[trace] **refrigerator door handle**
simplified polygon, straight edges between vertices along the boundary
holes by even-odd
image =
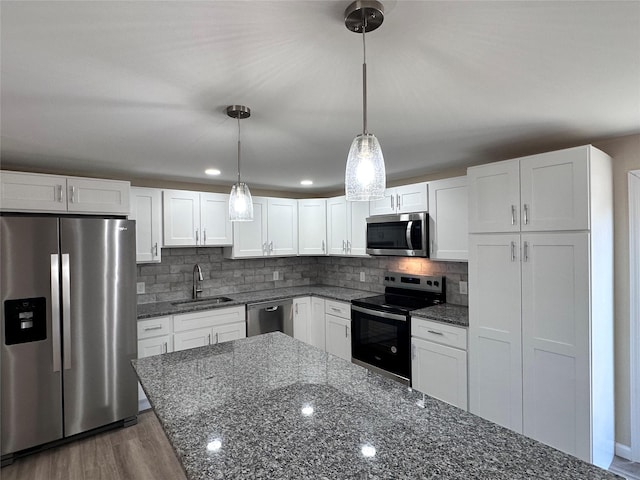
[[[66,371],[71,368],[71,336],[70,327],[71,321],[70,317],[71,311],[70,288],[70,275],[69,254],[62,254],[62,308],[63,320],[62,324],[63,336],[63,367]]]
[[[51,262],[50,272],[51,278],[51,306],[52,316],[51,321],[52,339],[53,361],[53,372],[59,372],[61,369],[61,355],[60,322],[60,311],[59,258],[58,254],[50,254]]]

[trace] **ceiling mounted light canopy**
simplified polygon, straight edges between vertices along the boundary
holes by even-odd
[[[383,154],[379,143],[376,137],[368,132],[367,125],[367,86],[365,33],[377,29],[382,23],[384,19],[384,9],[382,3],[374,0],[355,0],[345,11],[345,25],[347,29],[356,33],[362,33],[363,43],[363,134],[357,135],[352,143],[348,155],[345,176],[345,185],[346,201],[367,201],[383,198],[386,185],[386,174]]]
[[[237,183],[233,185],[230,196],[229,203],[229,217],[231,221],[253,221],[253,206],[251,194],[248,185],[242,182],[240,172],[241,148],[240,125],[240,119],[244,119],[249,117],[251,113],[248,107],[240,105],[230,105],[226,111],[228,116],[238,119],[238,137],[237,176]]]

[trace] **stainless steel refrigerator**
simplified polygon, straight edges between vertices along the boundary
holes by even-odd
[[[137,355],[135,228],[133,220],[4,215],[0,217],[0,289],[2,303],[0,409],[2,464],[10,463],[17,452],[117,422],[134,423],[137,413],[137,381],[130,362]]]

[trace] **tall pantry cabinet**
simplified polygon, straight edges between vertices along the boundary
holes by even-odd
[[[613,219],[611,158],[590,145],[468,168],[469,202],[469,404],[471,412],[607,469],[614,453],[612,223]]]

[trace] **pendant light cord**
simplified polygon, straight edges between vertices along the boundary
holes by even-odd
[[[366,49],[365,34],[367,26],[366,9],[362,9],[362,28],[363,50],[363,68],[362,66],[363,74],[363,134],[366,135],[368,134],[367,121],[367,79],[366,56]]]
[[[237,165],[238,169],[237,173],[238,179],[238,183],[239,185],[241,181],[240,172],[241,148],[240,124],[240,116],[239,114],[237,118],[238,128],[238,150]]]

